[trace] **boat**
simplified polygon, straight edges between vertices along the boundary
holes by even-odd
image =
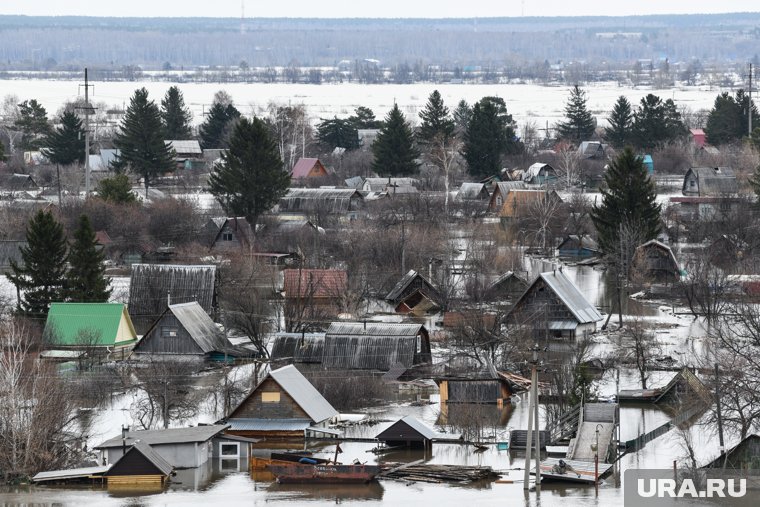
[[[267,465],[267,469],[275,476],[277,482],[282,484],[295,483],[367,483],[372,481],[381,471],[380,467],[375,465],[353,464],[349,465],[337,464],[325,464],[275,463]]]
[[[252,456],[250,460],[250,466],[252,470],[265,470],[268,465],[274,464],[302,463],[307,459],[309,464],[325,464],[330,463],[331,460],[311,457],[311,453],[297,453],[271,453],[269,458],[265,458],[256,456]]]

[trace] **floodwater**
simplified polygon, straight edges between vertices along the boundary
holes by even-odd
[[[271,102],[282,104],[304,104],[312,118],[346,117],[358,106],[370,107],[380,119],[397,103],[412,121],[417,122],[417,115],[433,90],[438,89],[445,101],[452,109],[462,98],[471,104],[486,96],[498,96],[504,98],[509,112],[520,127],[530,120],[543,128],[547,122],[553,124],[562,119],[570,86],[544,86],[533,84],[437,84],[428,83],[368,85],[353,83],[310,85],[302,84],[178,83],[193,114],[195,124],[200,124],[218,89],[224,89],[232,96],[237,106],[246,114],[261,112]],[[696,86],[660,89],[622,87],[616,81],[587,84],[589,111],[599,116],[600,125],[604,125],[604,119],[619,96],[624,95],[634,104],[650,92],[664,99],[673,98],[678,106],[687,106],[692,109],[710,109],[716,97],[723,89]],[[76,81],[58,80],[0,80],[0,98],[12,93],[21,99],[37,99],[53,115],[63,104],[76,98],[79,88]],[[149,81],[130,82],[94,82],[93,102],[121,108],[127,104],[135,89],[146,87],[152,99],[158,102],[173,83]]]

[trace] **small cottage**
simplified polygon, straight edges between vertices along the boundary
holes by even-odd
[[[567,235],[558,248],[559,257],[585,258],[600,255],[601,252],[598,245],[594,239],[587,235],[577,236],[579,235]]]
[[[159,455],[174,468],[195,468],[204,465],[212,455],[225,454],[232,456],[231,448],[223,446],[232,443],[237,443],[235,447],[239,457],[250,457],[250,446],[259,440],[254,439],[242,442],[236,437],[231,438],[224,433],[230,426],[223,423],[215,425],[201,425],[194,427],[176,428],[136,431],[125,429],[122,434],[109,439],[95,447],[101,454],[101,461],[113,464],[122,458],[124,447],[128,448],[138,442],[149,445]]]
[[[511,381],[509,377],[499,372],[489,363],[478,371],[462,374],[450,374],[436,379],[439,389],[441,403],[472,403],[495,404],[499,407],[505,406],[513,395],[522,390],[518,385]]]
[[[557,177],[556,170],[551,165],[543,163],[533,163],[523,174],[522,179],[525,183],[533,185],[544,185],[556,181]]]
[[[293,167],[291,178],[295,180],[310,178],[324,177],[328,175],[328,171],[318,158],[300,158]]]
[[[520,189],[526,189],[526,184],[522,181],[497,181],[495,185],[493,192],[490,197],[488,209],[492,212],[500,212],[508,195],[511,190]]]
[[[741,471],[742,474],[750,474],[755,475],[754,480],[758,479],[754,473],[760,468],[760,434],[750,434],[729,450],[722,456],[717,457],[702,468],[726,469],[733,471]]]
[[[513,222],[530,217],[536,214],[536,208],[540,207],[545,205],[544,201],[550,200],[559,205],[562,201],[556,191],[535,190],[523,189],[514,189],[509,192],[499,213],[499,217],[506,222]]]
[[[606,156],[606,152],[609,147],[608,145],[598,141],[582,141],[578,149],[578,153],[582,159],[604,159]]]
[[[330,269],[283,269],[284,280],[283,291],[286,304],[293,305],[307,305],[327,316],[336,316],[341,311],[342,299],[345,295],[348,288],[348,279],[346,270]]]
[[[542,339],[546,335],[554,339],[569,341],[586,337],[596,331],[596,323],[603,319],[598,310],[587,300],[583,294],[567,277],[559,268],[550,272],[541,273],[514,305],[507,316],[507,321],[519,326],[525,326],[533,330],[537,339]]]
[[[738,193],[738,183],[733,169],[729,167],[696,167],[688,170],[684,177],[682,192],[684,196],[714,197],[727,196],[731,196]]]
[[[4,173],[0,173],[0,191],[6,191],[12,193],[38,190],[39,188],[33,177],[29,174],[11,173],[13,174]]]
[[[631,265],[631,271],[642,276],[648,281],[661,282],[674,282],[680,280],[681,272],[679,265],[670,247],[657,240],[651,240],[637,247],[634,254],[633,261]]]
[[[270,372],[226,418],[226,422],[230,425],[229,434],[250,437],[265,437],[269,439],[281,438],[286,439],[294,438],[301,439],[308,436],[331,437],[337,436],[338,432],[329,428],[329,424],[338,417],[338,411],[331,406],[295,366],[289,365]]]
[[[44,332],[45,339],[51,348],[89,349],[91,352],[99,350],[106,354],[122,357],[137,343],[137,334],[125,304],[120,303],[52,303],[49,310]]]
[[[142,441],[134,441],[123,456],[116,461],[103,475],[107,480],[108,488],[127,486],[133,488],[137,487],[141,488],[145,487],[161,489],[169,479],[174,467],[169,463],[149,445]]]
[[[441,298],[439,293],[435,287],[423,276],[413,269],[407,272],[391,290],[386,296],[385,300],[396,307],[404,300],[415,292],[420,291],[433,301],[438,302]]]
[[[396,364],[400,364],[408,369],[416,365],[427,364],[432,361],[429,333],[422,324],[406,324],[375,322],[332,322],[326,332],[322,364],[323,368],[335,370],[364,370],[387,371]]]
[[[164,140],[166,146],[170,149],[173,154],[177,169],[191,169],[197,167],[202,167],[205,163],[202,150],[198,140]]]
[[[495,279],[484,291],[484,299],[488,301],[500,301],[513,299],[521,295],[528,288],[528,283],[524,276],[519,275],[512,271],[507,271]],[[523,275],[527,275],[527,272],[523,272]]]
[[[486,186],[484,183],[480,183],[464,182],[461,186],[456,195],[456,199],[459,201],[484,201],[490,199],[490,195]]]
[[[397,421],[377,435],[375,438],[384,443],[389,447],[396,447],[400,446],[418,449],[423,449],[430,450],[434,439],[440,437],[436,432],[422,423],[412,416],[406,416]]]
[[[212,253],[225,253],[245,251],[249,250],[253,244],[253,230],[245,217],[234,217],[230,218],[225,218],[221,223],[211,244],[210,249]],[[209,231],[212,225],[207,224]],[[211,222],[215,224],[216,220]]]
[[[653,402],[674,405],[691,405],[695,403],[700,403],[710,407],[714,401],[714,396],[701,380],[688,368],[682,368],[671,380],[666,386],[661,389],[659,394]]]
[[[132,359],[179,359],[204,361],[230,361],[242,355],[247,355],[245,350],[233,346],[209,316],[197,302],[170,305],[145,334],[133,350]]]

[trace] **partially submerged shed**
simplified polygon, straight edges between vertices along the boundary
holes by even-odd
[[[109,488],[116,486],[162,487],[172,473],[174,467],[168,462],[149,445],[141,441],[135,441],[127,451],[103,475],[107,478]]]
[[[643,276],[648,280],[659,282],[674,282],[679,280],[681,275],[681,271],[677,260],[671,248],[658,240],[653,239],[637,247],[633,259],[631,266],[632,271]]]
[[[435,431],[425,425],[412,416],[405,416],[377,435],[376,439],[385,443],[388,447],[405,446],[403,447],[430,449],[433,441],[439,436]]]
[[[743,439],[735,446],[730,449],[723,456],[719,456],[702,468],[716,468],[734,470],[739,470],[744,472],[751,471],[757,471],[760,467],[760,435],[755,433],[749,435]]]
[[[441,403],[471,403],[494,404],[501,407],[508,403],[511,397],[518,392],[523,390],[506,375],[502,374],[495,369],[492,364],[488,364],[478,371],[465,374],[451,374],[437,378],[436,382],[438,383]]]
[[[599,247],[594,239],[587,235],[567,235],[558,248],[559,257],[572,257],[581,258],[592,257],[600,254],[601,252]]]

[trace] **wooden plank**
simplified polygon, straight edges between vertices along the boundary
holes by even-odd
[[[425,459],[421,459],[412,462],[397,466],[386,471],[379,473],[378,477],[386,475],[409,467],[418,465],[424,463]]]

